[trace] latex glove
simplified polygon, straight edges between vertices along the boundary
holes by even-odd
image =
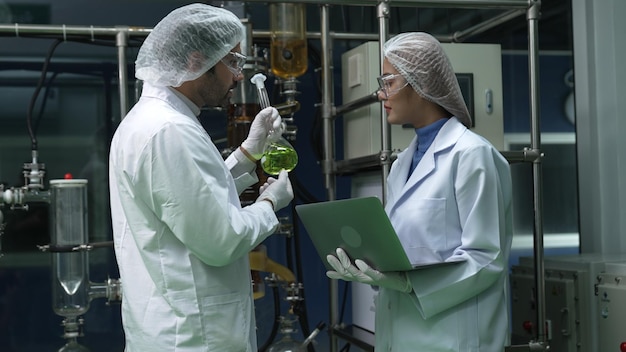
[[[355,262],[356,266],[352,264],[349,257],[342,248],[336,248],[337,257],[328,254],[327,259],[328,262],[334,270],[326,273],[329,278],[336,279],[342,279],[348,281],[355,281],[375,286],[383,287],[407,293],[412,291],[412,286],[407,277],[405,272],[381,272],[372,268],[362,260],[356,258]]]
[[[254,159],[258,160],[262,157],[268,134],[271,130],[279,130],[282,124],[282,120],[277,110],[273,107],[267,107],[259,112],[254,119],[252,123],[246,139],[242,142],[241,147],[245,149]]]
[[[265,183],[259,187],[259,194],[263,193],[267,188],[270,184],[272,184],[277,181],[277,179],[273,177],[268,177]]]
[[[277,179],[267,186],[259,196],[256,201],[269,200],[272,204],[275,212],[287,206],[294,196],[291,183],[288,177],[288,173],[286,170],[282,170],[279,174]]]
[[[350,267],[353,266],[348,256],[343,249],[337,248],[336,250],[337,256],[332,255],[330,254],[326,256],[327,261],[334,271],[327,271],[326,274],[329,278],[334,279],[339,279],[347,281],[360,281],[350,272],[355,270],[349,270]]]

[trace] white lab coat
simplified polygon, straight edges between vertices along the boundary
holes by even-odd
[[[110,156],[110,189],[115,251],[123,287],[122,314],[127,352],[240,351],[257,352],[248,252],[259,244],[277,228],[278,222],[269,202],[261,202],[242,208],[238,193],[257,180],[253,164],[237,150],[225,162],[189,106],[168,88],[151,86],[145,83],[141,98],[121,123],[112,141]]]
[[[376,351],[424,351],[501,352],[509,342],[508,261],[512,237],[511,198],[511,181],[509,165],[505,158],[483,138],[469,130],[455,118],[450,118],[442,128],[409,179],[407,177],[416,141],[416,137],[404,152],[400,153],[392,166],[388,179],[388,197],[385,209],[405,248],[412,258],[448,260],[458,257],[465,258],[465,262],[449,266],[420,269],[407,272],[414,290],[411,294],[381,288],[376,301],[375,336]]]

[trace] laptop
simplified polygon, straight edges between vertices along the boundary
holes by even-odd
[[[411,263],[378,197],[361,197],[298,205],[295,208],[317,251],[327,269],[334,270],[327,262],[326,257],[329,253],[336,256],[336,248],[342,247],[354,262],[356,258],[363,260],[369,265],[379,271],[404,271],[455,263],[447,261]]]

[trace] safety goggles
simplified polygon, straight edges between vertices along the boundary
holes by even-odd
[[[241,74],[247,59],[247,57],[240,53],[230,51],[228,55],[221,59],[222,63],[224,63],[230,72],[235,76],[237,76]]]
[[[384,95],[386,99],[388,99],[397,93],[402,89],[408,85],[406,79],[399,74],[385,74],[377,78],[379,84],[380,90]]]

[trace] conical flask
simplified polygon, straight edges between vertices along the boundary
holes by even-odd
[[[297,318],[289,319],[284,317],[280,317],[280,331],[283,336],[280,340],[276,342],[269,346],[268,352],[304,352],[307,350],[302,345],[302,341],[296,341],[292,336],[296,331],[294,327],[295,323],[297,322]]]
[[[281,170],[291,171],[295,168],[298,162],[298,155],[293,147],[282,135],[284,129],[282,125],[279,129],[270,131],[268,136],[263,155],[260,160],[261,166],[266,173],[270,175],[278,175]],[[270,106],[269,98],[264,83],[266,79],[265,75],[258,73],[251,78],[251,82],[256,85],[261,109]]]
[[[90,350],[84,346],[80,345],[77,341],[73,340],[72,340],[68,342],[68,343],[58,350],[58,352],[90,352]]]
[[[292,171],[298,163],[298,155],[293,147],[282,135],[282,127],[280,131],[272,131],[268,137],[267,140],[263,155],[260,160],[263,170],[270,175],[278,175],[281,170]]]

